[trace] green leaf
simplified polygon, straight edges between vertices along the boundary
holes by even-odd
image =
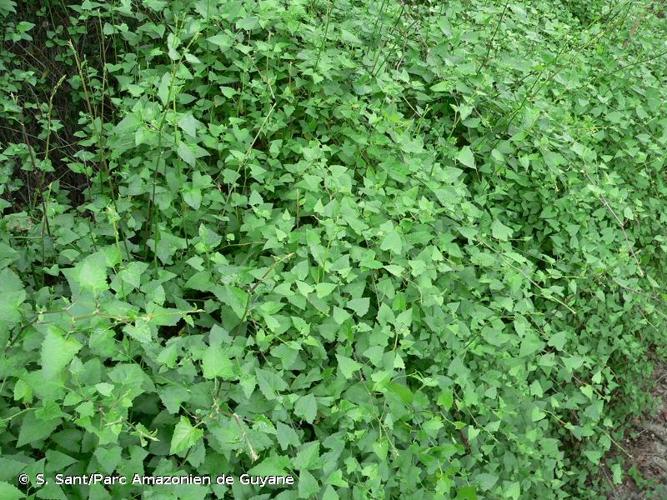
[[[124,283],[131,286],[122,287],[127,292],[129,288],[139,288],[141,284],[141,275],[148,269],[148,264],[141,262],[130,262],[125,269],[119,272],[116,276]],[[117,289],[121,289],[120,285]]]
[[[491,228],[492,228],[492,233],[493,237],[502,241],[507,241],[512,235],[513,231],[508,227],[504,225],[497,219],[493,221]]]
[[[46,470],[55,471],[63,470],[72,464],[78,462],[77,459],[59,451],[55,450],[47,450],[45,454],[46,456],[47,465]]]
[[[453,396],[453,392],[449,389],[443,389],[438,398],[437,403],[441,406],[448,411],[451,409],[454,400]]]
[[[315,478],[311,473],[304,469],[299,472],[298,487],[298,492],[299,498],[315,498],[320,488],[319,484]]]
[[[545,345],[545,343],[541,341],[539,337],[533,333],[527,333],[521,343],[519,355],[520,357],[524,357],[529,356],[542,349]]]
[[[207,38],[207,41],[215,45],[221,49],[221,50],[225,50],[232,47],[234,41],[232,37],[226,34],[218,34]]]
[[[9,269],[3,269],[0,273],[0,292],[5,293],[22,291],[24,287],[23,283],[16,273]]]
[[[388,250],[397,255],[400,255],[402,251],[402,241],[401,236],[397,232],[392,230],[386,234],[381,243],[380,248],[385,251]]]
[[[115,386],[111,384],[103,382],[101,383],[95,384],[95,388],[96,388],[98,392],[104,396],[108,396],[112,393]]]
[[[565,331],[561,331],[553,334],[549,339],[548,345],[560,351],[562,351],[568,339],[568,335]]]
[[[366,297],[361,298],[353,299],[348,302],[346,306],[349,309],[353,310],[358,316],[362,317],[368,312],[370,304],[370,299]]]
[[[464,146],[459,152],[456,159],[465,166],[471,168],[476,169],[475,160],[473,153],[469,146]]]
[[[592,463],[596,465],[600,462],[600,460],[602,457],[602,452],[598,450],[583,450],[583,455]]]
[[[14,486],[4,481],[0,481],[0,497],[4,500],[15,500],[25,498],[26,495]]]
[[[477,500],[476,488],[473,486],[466,486],[458,488],[457,493],[456,500]]]
[[[546,413],[538,408],[539,407],[533,407],[531,411],[531,420],[534,422],[540,421],[546,417]]]
[[[329,295],[336,289],[336,285],[332,283],[328,283],[322,282],[324,283],[318,283],[315,287],[317,297],[321,299]]]
[[[352,377],[354,373],[360,369],[362,365],[352,359],[348,357],[336,354],[336,357],[338,361],[338,365],[339,369],[345,378],[348,379]]]
[[[486,491],[490,490],[497,483],[499,479],[497,475],[488,473],[480,473],[474,478],[479,485],[481,490]]]
[[[339,325],[343,324],[345,321],[351,317],[351,314],[346,311],[343,309],[338,307],[334,307],[333,312],[333,318],[335,322]]]
[[[97,293],[108,289],[106,266],[106,259],[102,253],[97,253],[87,257],[74,268],[74,275],[77,282],[81,289],[88,290]]]
[[[189,165],[194,168],[196,161],[196,156],[191,147],[179,140],[178,148],[177,152],[179,157]]]
[[[506,485],[505,492],[506,497],[510,498],[514,500],[518,500],[520,498],[521,490],[521,486],[519,482],[513,482]]]
[[[312,469],[318,468],[320,465],[320,453],[319,455],[320,445],[319,441],[313,441],[304,444],[300,449],[297,454],[292,460],[292,464],[297,470]]]
[[[8,331],[12,327],[20,322],[22,317],[20,306],[26,300],[27,294],[23,289],[18,291],[6,291],[0,292],[2,297],[0,300],[0,335],[4,330]]]
[[[197,210],[201,207],[202,197],[202,193],[200,189],[192,187],[187,189],[182,192],[183,199],[189,206],[195,210]]]
[[[393,323],[395,320],[395,316],[393,312],[390,307],[389,307],[383,302],[378,309],[378,321],[382,324]]]
[[[307,283],[302,281],[297,281],[296,284],[299,291],[304,297],[307,297],[313,291],[313,287]]]
[[[183,387],[175,386],[168,386],[161,389],[159,393],[159,397],[167,410],[169,414],[175,414],[179,412],[182,403],[189,401],[190,397],[188,390]]]
[[[443,81],[430,87],[430,89],[434,92],[447,92],[452,90],[452,83],[449,81]]]
[[[238,20],[236,23],[236,29],[249,30],[255,29],[259,25],[259,21],[257,17],[250,16]]]
[[[622,484],[623,480],[623,471],[621,465],[618,463],[614,463],[613,465],[612,463],[611,467],[613,481],[615,485],[619,485]]]
[[[398,315],[394,321],[395,326],[400,329],[409,327],[412,323],[412,308],[410,308],[404,311],[403,311]]]
[[[333,487],[334,486],[328,485],[327,485],[323,494],[321,500],[339,500],[340,498]]]
[[[127,325],[123,328],[123,332],[130,336],[132,338],[144,344],[152,342],[153,339],[152,336],[151,328],[148,322],[143,319],[137,319],[133,325]]]
[[[226,285],[223,289],[219,296],[224,303],[231,308],[235,315],[240,319],[244,317],[247,303],[248,305],[249,298],[249,294],[242,289],[234,286]]]
[[[281,422],[276,423],[277,435],[277,439],[281,449],[286,450],[290,446],[297,446],[300,444],[299,437],[295,430],[291,427],[284,424]]]
[[[167,71],[163,76],[160,82],[158,90],[158,95],[163,105],[166,106],[168,105],[170,97],[169,93],[172,80],[171,73]]]
[[[387,391],[398,396],[401,401],[406,404],[411,404],[414,398],[413,393],[404,385],[391,382],[386,385]]]
[[[66,338],[63,331],[53,325],[49,325],[41,349],[41,359],[42,371],[45,378],[50,379],[57,377],[62,370],[69,364],[83,346],[73,337]]]
[[[108,448],[98,447],[94,454],[98,462],[102,468],[103,472],[110,474],[114,471],[121,461],[122,448],[119,446],[112,446]]]
[[[179,454],[195,445],[203,436],[203,430],[193,427],[187,417],[182,416],[175,427],[172,437],[169,454]]]
[[[210,379],[218,377],[225,379],[230,379],[234,378],[234,365],[221,346],[209,346],[204,353],[202,360],[203,374],[204,378]]]
[[[260,390],[268,400],[276,399],[278,393],[287,389],[289,387],[282,377],[278,376],[275,372],[268,370],[257,368],[256,367],[255,372]]]
[[[263,476],[278,475],[276,476],[287,475],[287,469],[290,465],[290,460],[286,457],[273,454],[248,471],[249,475]]]
[[[40,441],[50,436],[61,423],[61,418],[48,419],[44,420],[37,417],[35,411],[31,411],[24,416],[16,445],[18,447],[20,447],[33,442]]]
[[[402,267],[394,264],[391,264],[384,266],[385,269],[395,276],[400,277],[401,277],[403,273],[406,270]]]
[[[194,139],[196,136],[197,128],[199,124],[198,120],[195,119],[191,112],[186,114],[182,115],[178,122],[179,127],[187,134]]]
[[[566,358],[562,358],[563,363],[569,371],[574,371],[578,369],[582,366],[584,362],[584,358],[579,356],[575,355]]]
[[[349,483],[343,479],[343,475],[342,470],[336,469],[329,475],[325,481],[325,484],[328,484],[342,488],[347,488]]]
[[[300,397],[295,406],[294,413],[310,424],[313,422],[316,417],[317,413],[317,400],[313,394],[308,394],[308,395]]]

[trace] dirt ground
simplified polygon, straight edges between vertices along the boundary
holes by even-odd
[[[622,484],[615,487],[608,497],[609,500],[667,500],[667,365],[663,365],[655,371],[656,385],[653,394],[662,403],[655,414],[638,419],[633,432],[629,433],[626,442],[622,443],[633,459],[627,458],[626,463],[626,471],[634,466],[640,473],[641,477],[649,481],[650,485],[639,485],[632,479],[627,476]]]

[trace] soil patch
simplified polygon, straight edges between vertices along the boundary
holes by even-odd
[[[615,487],[609,496],[609,500],[640,500],[667,499],[667,365],[663,364],[655,372],[656,386],[653,392],[654,397],[660,402],[656,413],[639,419],[629,437],[624,443],[625,448],[633,459],[627,458],[626,471],[634,467],[639,472],[641,477],[649,482],[648,488],[644,485],[639,485],[631,477],[626,477],[622,484]]]

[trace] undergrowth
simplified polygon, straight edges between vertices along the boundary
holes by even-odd
[[[666,24],[660,2],[544,2],[297,0],[144,0],[19,2],[0,0],[0,295],[0,497],[6,498],[167,498],[592,498],[606,490],[596,471],[609,450],[622,454],[621,437],[629,418],[647,406],[652,359],[665,356],[665,266],[667,106]],[[238,475],[292,475],[293,487],[232,485],[149,487],[129,484],[57,485],[56,475]]]

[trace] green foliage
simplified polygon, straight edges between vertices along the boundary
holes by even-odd
[[[665,150],[667,135],[664,47],[665,25],[646,2],[596,2],[574,13],[571,2],[440,2],[115,0],[106,2],[0,2],[4,38],[0,61],[0,345],[3,351],[0,367],[0,498],[34,494],[40,498],[399,498],[587,498],[603,487],[591,480],[605,454],[616,445],[629,418],[647,404],[648,353],[665,354]],[[95,473],[123,475],[292,475],[294,487],[226,486],[56,485],[53,476]],[[32,485],[17,490],[17,474],[28,473]],[[49,485],[37,485],[36,474],[45,474]]]

